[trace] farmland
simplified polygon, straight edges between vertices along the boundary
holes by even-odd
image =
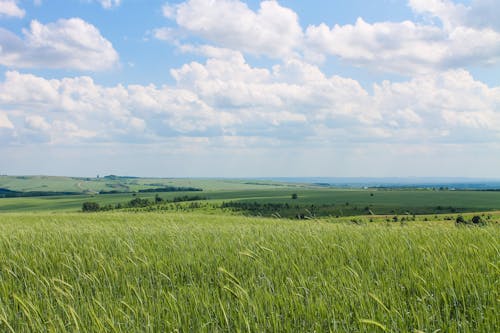
[[[297,221],[194,214],[155,213],[43,214],[3,214],[0,226],[1,279],[0,286],[1,326],[3,331],[176,331],[362,331],[432,331],[493,332],[498,327],[499,287],[499,249],[500,229],[496,226],[481,228],[456,228],[453,223],[435,222],[431,224],[419,222],[403,226],[398,223],[357,225],[322,221]]]
[[[110,189],[96,186],[101,180],[87,181],[94,192],[52,196],[0,198],[0,331],[13,332],[51,331],[56,332],[173,332],[233,332],[313,332],[433,332],[437,331],[492,332],[499,328],[500,293],[500,191],[456,191],[429,189],[343,189],[302,184],[237,180],[137,179],[106,179],[107,184],[129,184],[129,190],[103,194],[94,193]],[[68,192],[78,179],[32,179],[12,179],[8,176],[0,186],[13,191],[41,190]],[[111,210],[82,214],[82,203],[91,201]],[[165,186],[181,188],[199,188],[203,191],[147,192]],[[458,225],[454,222],[460,213],[466,222],[478,217],[483,223]],[[130,209],[126,204],[139,199],[147,205]]]
[[[80,211],[83,203],[92,201],[104,206],[124,205],[135,197],[150,200],[159,195],[165,202],[181,196],[191,196],[192,192],[183,192],[182,189],[199,189],[196,195],[203,198],[203,206],[212,210],[224,207],[233,212],[245,215],[294,217],[301,216],[333,216],[382,215],[445,214],[492,211],[500,210],[500,191],[477,191],[465,190],[455,191],[434,189],[404,188],[384,189],[378,188],[357,189],[326,187],[303,183],[287,183],[272,181],[225,179],[180,179],[142,178],[110,176],[99,178],[76,178],[64,177],[24,176],[14,177],[0,176],[0,188],[25,194],[43,192],[43,196],[6,197],[0,199],[0,212],[33,212],[42,211],[75,212]],[[177,191],[160,191],[169,188]],[[297,199],[292,199],[293,194],[297,194]],[[70,195],[56,192],[70,193]]]
[[[474,191],[441,191],[408,189],[400,190],[328,189],[304,187],[289,188],[275,187],[277,188],[226,190],[204,190],[200,192],[170,192],[93,194],[65,195],[13,198],[0,198],[0,212],[40,211],[76,212],[81,210],[83,202],[93,201],[103,205],[125,204],[135,197],[153,200],[156,194],[165,200],[172,200],[177,197],[194,195],[203,197],[203,203],[207,206],[219,208],[225,203],[235,211],[245,215],[257,215],[272,216],[277,213],[285,217],[294,217],[298,214],[312,214],[316,216],[351,216],[375,214],[375,215],[436,214],[494,211],[500,209],[500,192]],[[298,195],[298,199],[291,199],[294,193]]]

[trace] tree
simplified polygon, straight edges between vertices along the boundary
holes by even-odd
[[[157,193],[155,196],[155,203],[158,204],[162,202],[163,202],[163,200]]]
[[[82,211],[85,212],[96,212],[100,210],[100,206],[98,203],[94,202],[84,202],[82,205]]]
[[[298,195],[295,193],[294,192],[291,196],[292,199],[294,200],[298,199]]]

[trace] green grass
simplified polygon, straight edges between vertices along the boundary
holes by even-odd
[[[114,332],[215,332],[219,331],[284,332],[417,332],[496,332],[500,326],[498,314],[500,309],[500,228],[494,224],[487,227],[455,227],[453,222],[411,223],[368,223],[360,226],[323,220],[299,221],[247,218],[239,216],[188,214],[103,213],[95,214],[37,214],[0,214],[0,331],[10,332]]]

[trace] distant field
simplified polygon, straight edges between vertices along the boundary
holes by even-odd
[[[29,192],[30,191],[65,192],[81,192],[79,193],[107,191],[134,192],[139,190],[157,188],[167,186],[192,187],[199,187],[209,191],[232,190],[245,190],[269,188],[300,187],[303,185],[281,183],[273,181],[260,181],[229,179],[190,179],[160,178],[137,178],[112,176],[97,178],[59,177],[41,176],[0,176],[0,189],[3,188],[15,191]]]
[[[500,210],[500,192],[462,191],[391,190],[356,190],[314,189],[302,187],[290,189],[286,187],[231,190],[206,190],[195,193],[207,199],[206,203],[217,207],[225,203],[233,203],[258,204],[254,211],[241,210],[235,209],[235,212],[269,216],[278,212],[281,216],[292,217],[299,213],[309,212],[318,216],[337,216],[401,214],[439,214],[450,213]],[[103,205],[125,203],[136,197],[153,200],[156,193],[122,193],[101,195],[80,195],[20,198],[0,198],[0,212],[33,211],[60,211],[75,212],[81,209],[83,202],[94,201]],[[157,193],[162,199],[169,200],[179,196],[193,194],[189,192],[173,192],[171,193]],[[299,196],[295,201],[291,197],[294,192]],[[288,205],[288,208],[279,205]]]
[[[454,222],[378,223],[358,225],[322,220],[299,221],[247,218],[239,216],[162,213],[143,213],[39,214],[3,214],[0,219],[0,330],[6,332],[73,332],[77,331],[98,332],[214,332],[218,331],[285,332],[439,332],[496,332],[499,326],[500,229],[497,224],[486,227],[455,227]]]

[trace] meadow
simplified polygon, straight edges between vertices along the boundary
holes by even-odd
[[[354,224],[333,219],[322,219],[301,221],[187,213],[111,213],[90,214],[42,213],[0,214],[0,330],[7,332],[229,332],[236,331],[259,332],[493,332],[498,330],[500,302],[500,229],[496,223],[485,227],[456,227],[454,222],[372,223]]]

